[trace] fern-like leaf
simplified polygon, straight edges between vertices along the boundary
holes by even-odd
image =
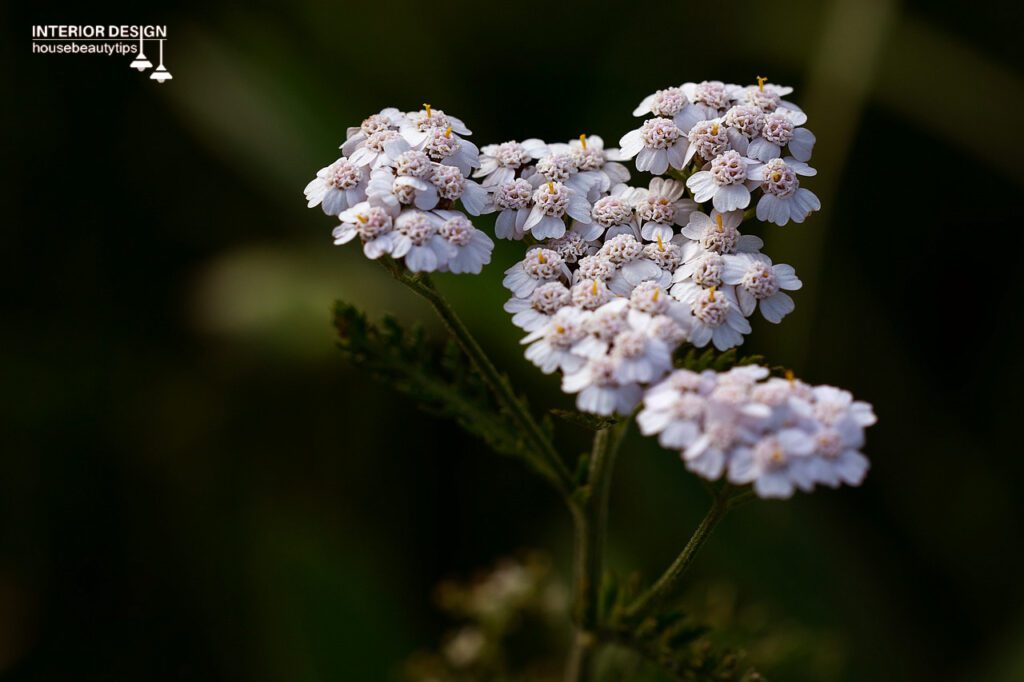
[[[450,341],[442,344],[429,344],[421,327],[417,326],[407,331],[394,317],[386,316],[375,324],[369,322],[363,312],[348,304],[340,301],[335,304],[334,322],[338,335],[338,346],[347,362],[368,372],[375,378],[415,400],[420,407],[429,413],[453,419],[466,431],[480,438],[499,454],[528,458],[526,446],[509,419],[495,405],[489,392],[457,345]]]

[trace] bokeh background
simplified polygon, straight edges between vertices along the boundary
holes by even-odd
[[[747,506],[723,523],[693,570],[694,601],[712,594],[716,609],[773,680],[1024,680],[1024,595],[1021,301],[1024,76],[1020,18],[1014,4],[872,0],[777,3],[482,3],[212,2],[156,4],[3,3],[4,68],[0,363],[0,678],[6,680],[391,680],[411,652],[436,645],[447,624],[430,599],[438,580],[468,574],[522,548],[543,548],[560,572],[567,568],[570,526],[554,495],[520,468],[339,361],[328,313],[335,297],[442,332],[429,310],[351,248],[332,247],[329,218],[305,208],[301,189],[317,169],[333,160],[346,128],[386,104],[413,109],[426,100],[467,120],[478,144],[535,136],[557,141],[596,132],[612,142],[632,127],[635,102],[659,87],[705,78],[752,82],[756,74],[793,85],[817,135],[814,188],[825,207],[806,224],[760,230],[774,259],[794,264],[806,284],[783,326],[759,325],[745,346],[815,382],[840,384],[875,405],[881,422],[868,433],[873,469],[864,487]],[[678,551],[706,505],[701,488],[672,455],[635,436],[627,444],[612,497],[611,564],[619,571],[657,572]],[[567,407],[555,381],[527,366],[502,306],[501,271],[517,258],[516,245],[504,243],[480,279],[437,278],[485,345],[542,407]],[[128,68],[128,57],[31,55],[30,25],[47,23],[168,24],[165,60],[175,79],[161,87]],[[561,438],[567,453],[584,449],[583,434],[565,426]]]

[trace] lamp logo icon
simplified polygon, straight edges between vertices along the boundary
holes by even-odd
[[[36,54],[98,54],[107,56],[120,55],[133,55],[129,67],[141,73],[152,70],[149,79],[161,84],[174,78],[164,63],[164,45],[167,40],[167,27],[162,25],[33,25],[32,30],[32,51]],[[152,54],[155,48],[158,59],[156,69],[146,53],[147,46]]]
[[[163,50],[165,39],[162,38],[157,40],[159,47],[159,63],[154,72],[150,75],[150,79],[162,83],[173,78],[171,74],[165,67],[163,60]],[[152,64],[144,54],[144,39],[140,37],[139,42],[139,52],[135,59],[131,62],[130,67],[142,72],[152,68]]]

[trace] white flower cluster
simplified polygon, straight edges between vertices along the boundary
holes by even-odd
[[[633,113],[646,119],[611,149],[596,134],[553,145],[536,138],[478,147],[464,137],[471,133],[460,120],[426,104],[416,113],[385,109],[350,129],[339,159],[320,171],[304,190],[309,203],[342,220],[333,233],[337,245],[360,238],[367,258],[400,258],[411,272],[479,273],[490,260],[494,244],[456,205],[473,216],[496,213],[495,237],[530,241],[523,259],[505,271],[504,285],[513,294],[504,307],[524,333],[525,356],[545,373],[561,372],[563,391],[575,395],[579,410],[600,415],[628,414],[643,403],[638,419],[642,431],[681,453],[688,467],[706,478],[752,485],[761,497],[782,497],[819,485],[860,484],[869,466],[860,449],[865,427],[876,421],[870,407],[838,389],[769,376],[766,368],[746,365],[723,373],[674,370],[673,355],[682,344],[726,350],[741,345],[757,309],[766,321],[778,324],[795,306],[788,292],[802,287],[792,266],[775,263],[761,251],[763,240],[738,229],[750,218],[780,226],[803,222],[821,203],[799,180],[817,173],[808,165],[815,141],[803,112],[784,98],[793,90],[758,78],[756,86],[707,81],[666,88],[646,97]],[[629,186],[630,172],[621,162],[634,158],[637,170],[655,175],[645,186]]]
[[[652,117],[620,140],[621,149],[606,148],[601,137],[584,135],[566,144],[549,144],[537,139],[484,146],[476,176],[489,195],[482,212],[497,212],[495,232],[498,238],[535,240],[523,260],[506,271],[505,285],[514,296],[506,305],[516,324],[527,332],[527,356],[546,372],[562,370],[564,391],[579,393],[578,408],[601,414],[631,411],[644,387],[671,370],[671,354],[682,342],[724,350],[740,345],[751,330],[748,318],[758,309],[767,321],[778,324],[795,306],[787,292],[802,286],[791,265],[775,264],[761,252],[762,239],[740,233],[740,224],[751,215],[781,225],[800,221],[819,206],[816,196],[799,185],[798,176],[816,173],[808,164],[815,137],[803,125],[807,116],[781,97],[792,91],[760,80],[750,87],[709,82],[664,89],[644,99],[633,114]],[[629,186],[630,173],[619,161],[635,157],[638,170],[669,176],[652,178],[646,187]],[[753,200],[758,191],[757,208],[744,213]]]
[[[814,175],[816,171],[808,166],[815,140],[813,133],[803,126],[808,117],[795,105],[783,99],[793,88],[766,83],[760,76],[757,85],[745,86],[708,81],[660,90],[644,99],[634,112],[636,116],[652,115],[639,128],[628,133],[620,140],[622,158],[636,158],[637,168],[660,176],[671,168],[682,172],[694,163],[698,170],[687,176],[687,186],[698,203],[710,202],[721,213],[749,207],[753,190],[760,190],[761,195],[756,204],[756,218],[782,226],[791,221],[799,223],[820,207],[817,196],[800,186],[799,177]]]
[[[645,281],[635,287],[625,284],[630,294],[626,297],[612,293],[617,281],[623,282],[628,261],[608,281],[590,272],[587,263],[581,269],[590,275],[570,274],[563,257],[554,250],[538,247],[528,252],[526,260],[511,269],[504,283],[519,295],[506,303],[505,310],[515,313],[514,322],[529,332],[522,342],[528,345],[525,356],[547,374],[559,369],[563,374],[562,388],[567,392],[578,394],[577,405],[580,410],[603,415],[628,414],[639,403],[644,385],[654,382],[672,368],[672,351],[686,338],[685,322],[689,312],[684,305],[671,299],[657,281]],[[640,244],[630,235],[621,235],[606,242],[603,255],[641,250]],[[598,268],[614,267],[592,255],[591,262]]]
[[[810,492],[817,484],[837,487],[841,484],[860,485],[870,464],[859,451],[864,441],[864,429],[877,421],[870,404],[854,400],[849,392],[829,386],[811,386],[789,376],[768,378],[769,370],[759,366],[742,366],[723,373],[677,370],[646,392],[637,421],[644,435],[657,435],[661,446],[678,451],[689,469],[712,481],[725,475],[732,484],[752,483],[755,493],[762,497],[787,498],[797,489]]]
[[[346,141],[341,145],[343,156],[319,172],[304,190],[310,208],[320,204],[326,214],[340,217],[341,224],[333,230],[335,244],[345,244],[359,236],[366,256],[373,259],[386,255],[402,260],[412,272],[442,271],[478,274],[491,258],[494,242],[483,232],[475,228],[467,216],[455,207],[457,200],[466,212],[477,216],[489,205],[489,192],[468,177],[480,164],[478,148],[463,136],[471,134],[461,120],[425,103],[420,111],[404,113],[391,107],[369,117],[358,127],[349,128]]]
[[[605,149],[601,137],[581,135],[579,139],[566,143],[547,144],[537,138],[485,146],[481,151],[480,168],[474,174],[490,192],[490,200],[484,212],[497,212],[496,237],[507,239],[522,239],[527,232],[537,239],[562,237],[566,232],[566,220],[573,221],[578,233],[596,232],[588,241],[594,241],[605,231],[604,227],[587,228],[594,223],[592,214],[596,202],[630,177],[626,167],[614,160],[618,158],[618,149]]]

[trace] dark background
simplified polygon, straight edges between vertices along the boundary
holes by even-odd
[[[1023,500],[1021,294],[1024,81],[1019,20],[1011,3],[858,1],[711,4],[335,3],[305,0],[281,4],[216,2],[84,7],[82,3],[3,3],[4,72],[0,362],[0,671],[3,680],[381,680],[393,678],[410,652],[436,644],[446,623],[430,602],[431,589],[442,577],[465,575],[523,547],[543,548],[565,570],[571,528],[555,497],[521,468],[339,362],[328,312],[335,297],[441,331],[428,309],[352,248],[331,247],[329,218],[305,208],[301,190],[317,169],[334,159],[346,128],[387,104],[410,110],[425,100],[466,120],[478,144],[536,135],[553,141],[596,132],[612,143],[636,124],[629,112],[643,96],[660,87],[703,78],[750,82],[759,74],[793,85],[818,139],[811,182],[825,209],[803,225],[761,228],[773,259],[794,264],[805,282],[794,313],[781,326],[758,325],[746,346],[816,383],[834,383],[873,403],[880,418],[866,446],[874,466],[864,487],[747,506],[725,521],[694,568],[695,591],[734,599],[736,637],[775,680],[1024,680]],[[627,443],[613,494],[612,567],[654,574],[678,551],[706,505],[700,487],[672,455],[635,436]],[[484,343],[542,407],[569,406],[555,382],[526,365],[502,304],[501,271],[517,258],[517,245],[503,243],[483,277],[437,278]],[[31,55],[30,26],[45,23],[167,24],[166,62],[175,79],[161,86],[128,68],[129,57]],[[564,428],[567,453],[585,447],[580,434]]]

